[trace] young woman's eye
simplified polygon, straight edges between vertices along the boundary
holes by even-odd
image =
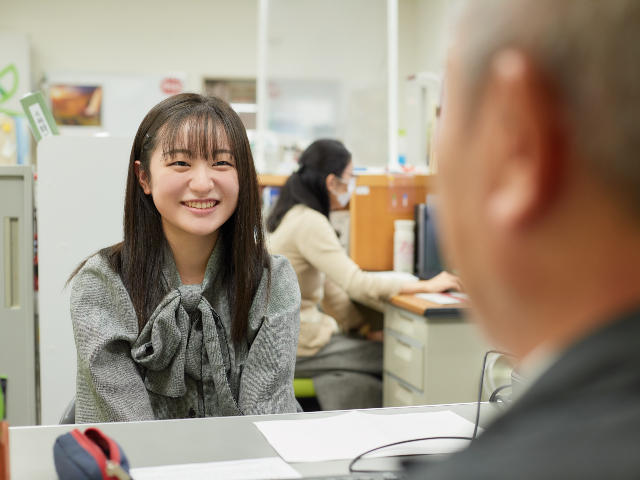
[[[172,165],[176,166],[185,167],[189,166],[189,164],[183,161],[177,161],[172,164]]]
[[[222,160],[218,161],[215,161],[213,164],[213,166],[233,166],[230,162]]]

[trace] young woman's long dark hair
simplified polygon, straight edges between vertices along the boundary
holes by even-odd
[[[319,212],[328,217],[330,210],[330,199],[328,190],[326,186],[326,178],[330,173],[340,177],[351,160],[351,154],[342,143],[336,140],[322,139],[314,142],[303,152],[299,160],[300,167],[297,172],[291,175],[281,190],[280,197],[267,221],[267,228],[269,232],[274,232],[278,227],[282,219],[289,210],[297,204],[303,204]]]
[[[239,117],[228,104],[217,98],[188,93],[171,96],[153,107],[142,122],[136,134],[131,152],[125,197],[124,220],[124,241],[99,252],[120,276],[130,296],[137,315],[139,332],[143,329],[156,307],[167,292],[162,276],[164,254],[167,244],[160,215],[150,195],[145,194],[135,173],[135,161],[140,160],[140,171],[149,171],[151,157],[156,148],[161,148],[168,156],[175,147],[188,150],[192,156],[211,160],[213,152],[220,148],[227,148],[231,150],[238,176],[239,192],[237,209],[220,228],[224,244],[222,274],[233,319],[231,336],[234,343],[239,343],[247,333],[249,311],[265,267],[270,272],[270,263],[262,229],[261,202],[258,179],[245,129]],[[86,260],[76,269],[71,278],[82,268]],[[219,144],[226,141],[226,147]]]

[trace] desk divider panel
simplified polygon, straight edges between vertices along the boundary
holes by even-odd
[[[57,424],[63,411],[75,394],[76,382],[76,350],[70,315],[70,287],[64,288],[67,279],[79,263],[102,248],[122,241],[123,227],[124,196],[129,158],[134,138],[122,137],[73,137],[55,136],[43,139],[38,145],[38,174],[37,197],[38,211],[40,331],[42,424]]]

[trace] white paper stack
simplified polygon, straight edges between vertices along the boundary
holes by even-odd
[[[414,295],[417,297],[426,300],[430,302],[442,305],[448,305],[461,304],[467,301],[468,297],[464,294],[454,292],[449,294],[437,293],[419,293]]]
[[[352,412],[326,418],[297,420],[267,421],[254,422],[266,439],[286,462],[315,462],[350,459],[372,449],[400,441],[431,437],[453,436],[458,437],[472,437],[474,424],[450,411],[391,415],[383,415]],[[465,448],[470,443],[466,440],[428,440],[384,449],[370,456],[378,456],[449,453]]]
[[[296,479],[302,477],[298,472],[278,457],[263,458],[195,464],[174,465],[131,469],[131,476],[136,480],[206,480],[212,479],[221,480],[259,480],[282,479]]]

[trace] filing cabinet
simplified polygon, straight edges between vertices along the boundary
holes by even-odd
[[[396,306],[389,304],[385,307],[385,338],[384,353],[383,402],[385,407],[476,402],[484,354],[490,347],[483,339],[476,325],[459,315],[451,316],[426,315],[422,316]]]
[[[34,276],[33,223],[34,219],[33,200],[33,172],[30,166],[13,166],[1,165],[0,170],[0,376],[6,377],[6,417],[11,426],[22,426],[38,424],[37,385],[37,327],[34,312]]]

